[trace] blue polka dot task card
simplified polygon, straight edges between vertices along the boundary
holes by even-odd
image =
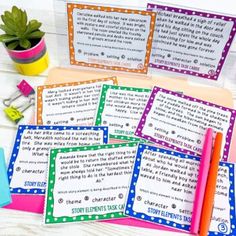
[[[7,172],[5,160],[4,156],[4,152],[2,148],[0,148],[0,207],[6,206],[7,205],[11,203],[11,197],[10,193],[8,180],[7,177]]]
[[[62,223],[91,221],[120,218],[124,217],[123,211],[130,178],[138,143],[136,142],[131,142],[127,143],[121,143],[100,145],[77,147],[70,148],[52,149],[50,153],[50,160],[48,172],[48,178],[47,191],[45,200],[44,223],[47,225]]]
[[[192,213],[198,174],[199,165],[200,161],[199,157],[188,155],[182,153],[155,147],[144,144],[139,144],[135,159],[134,167],[124,212],[127,216],[183,231],[189,232],[190,228]],[[219,167],[214,206],[210,228],[209,235],[236,235],[235,189],[235,165],[231,163],[221,162]]]
[[[11,193],[16,194],[44,194],[46,186],[46,173],[50,149],[55,148],[69,147],[85,145],[96,145],[103,144],[108,142],[108,127],[92,126],[46,126],[20,125],[18,129],[8,169],[8,175]]]

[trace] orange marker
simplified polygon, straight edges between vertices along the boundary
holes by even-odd
[[[218,171],[221,154],[222,139],[223,137],[222,133],[217,132],[214,144],[213,152],[209,171],[204,199],[201,217],[200,226],[200,232],[199,236],[207,236],[209,230],[212,214],[214,203],[214,199],[217,181]]]

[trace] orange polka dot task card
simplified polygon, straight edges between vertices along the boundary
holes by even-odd
[[[69,48],[70,62],[71,65],[76,65],[103,69],[128,72],[141,73],[147,73],[151,50],[156,16],[155,12],[118,8],[99,6],[67,3],[68,27]]]
[[[106,77],[108,78],[103,78],[84,81],[67,83],[46,85],[37,87],[36,120],[37,125],[77,125],[86,126],[93,125],[96,113],[97,105],[99,100],[101,89],[103,84],[113,85],[117,85],[117,77]]]

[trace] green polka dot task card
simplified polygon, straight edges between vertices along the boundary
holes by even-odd
[[[104,124],[103,125],[109,126],[109,137],[113,139],[137,141],[141,139],[134,136],[134,134],[145,107],[151,93],[150,89],[130,87],[119,86],[107,85],[103,85],[101,92],[99,104],[97,111],[97,115],[95,124],[98,125]]]
[[[56,149],[52,149],[50,153],[50,161],[48,169],[48,184],[45,202],[44,221],[46,225],[62,223],[89,221],[108,219],[123,218],[123,213],[125,201],[125,197],[128,190],[129,181],[138,143],[136,142],[123,143],[89,146],[66,148]]]

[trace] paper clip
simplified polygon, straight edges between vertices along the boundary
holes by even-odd
[[[17,87],[19,91],[15,92],[13,95],[8,98],[3,100],[3,104],[8,107],[12,104],[12,102],[19,98],[19,97],[23,96],[28,97],[30,95],[35,93],[34,89],[24,80],[22,80],[17,86]]]
[[[18,107],[11,106],[4,109],[4,111],[6,115],[9,119],[17,124],[20,120],[24,118],[23,112],[27,110],[30,107],[35,104],[34,99],[33,97],[29,102],[25,104]]]

